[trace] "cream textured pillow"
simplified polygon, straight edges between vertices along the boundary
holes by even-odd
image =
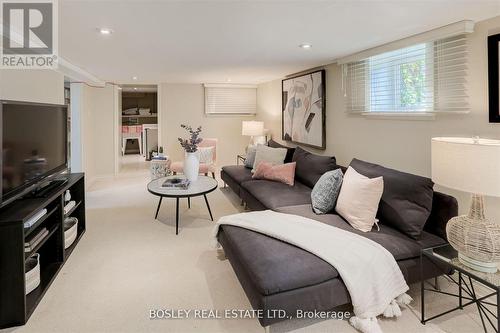
[[[213,157],[215,149],[216,148],[212,146],[210,147],[198,147],[197,152],[199,158],[199,162],[205,164],[212,164],[213,162]]]
[[[287,153],[287,148],[273,148],[263,145],[258,145],[256,151],[255,159],[252,172],[254,172],[259,163],[263,161],[268,162],[275,165],[283,164]]]
[[[383,181],[383,177],[369,178],[360,174],[350,166],[343,177],[343,181],[339,196],[337,201],[336,210],[353,228],[365,232],[369,232],[372,228],[374,224],[378,222],[376,216],[384,185]]]

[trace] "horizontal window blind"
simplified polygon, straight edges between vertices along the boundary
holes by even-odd
[[[205,84],[205,110],[206,114],[256,114],[257,104],[257,90],[255,86],[231,85],[221,85],[211,84],[213,85]]]
[[[347,111],[352,113],[381,112],[469,112],[467,89],[467,55],[468,51],[466,34],[461,34],[453,37],[449,37],[426,43],[422,43],[372,56],[353,62],[342,64],[344,96],[345,94]]]

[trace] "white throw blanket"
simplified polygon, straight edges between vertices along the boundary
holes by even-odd
[[[350,324],[362,332],[367,333],[382,332],[375,317],[382,314],[387,317],[400,316],[401,312],[398,304],[408,304],[412,299],[404,293],[409,289],[399,268],[392,254],[376,242],[356,234],[314,220],[299,216],[274,212],[269,210],[230,215],[220,218],[214,230],[213,236],[216,245],[219,226],[223,224],[237,226],[264,234],[301,248],[319,257],[335,267],[347,288],[351,298],[355,316],[350,319]]]

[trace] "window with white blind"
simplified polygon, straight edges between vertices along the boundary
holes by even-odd
[[[357,113],[405,113],[464,112],[469,111],[469,106],[467,92],[467,39],[465,33],[454,36],[417,44],[378,54],[343,64],[343,85],[348,112]]]
[[[235,85],[213,84],[205,84],[205,114],[256,114],[257,104],[257,90],[256,86],[248,85]]]

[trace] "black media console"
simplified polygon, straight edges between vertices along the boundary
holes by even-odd
[[[0,210],[0,328],[16,326],[25,324],[58,273],[71,254],[85,231],[85,196],[84,177],[83,173],[64,174],[59,177],[62,181],[41,195],[36,195],[20,199]],[[25,296],[25,261],[34,253],[40,253],[40,285],[29,294]],[[77,238],[69,248],[64,249],[64,218],[70,216],[78,218]],[[34,247],[30,252],[25,253],[24,244],[26,237],[42,228],[48,228],[48,233],[39,244]],[[71,195],[76,204],[68,213],[64,214],[64,195],[66,190],[70,190]],[[24,223],[43,208],[47,209],[47,213],[29,228],[24,229]]]

